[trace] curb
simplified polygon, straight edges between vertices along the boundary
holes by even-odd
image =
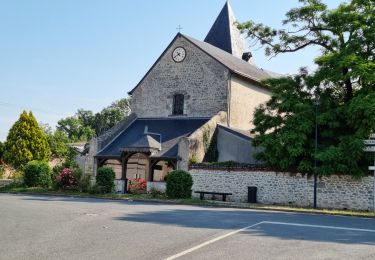
[[[313,211],[308,208],[291,208],[273,207],[268,205],[256,204],[245,204],[247,205],[234,204],[219,202],[213,202],[205,200],[195,203],[191,202],[170,200],[156,199],[123,198],[109,197],[109,198],[92,195],[88,196],[64,194],[49,193],[19,192],[0,191],[0,194],[28,195],[34,196],[32,195],[56,197],[82,198],[119,201],[133,202],[156,203],[160,204],[181,205],[187,205],[205,207],[220,208],[231,208],[252,210],[263,211],[286,212],[300,214],[326,215],[337,216],[352,217],[356,217],[374,219],[375,215],[373,216],[365,216],[360,214],[361,212],[356,213],[356,212],[349,213],[339,212],[332,212],[320,210]]]

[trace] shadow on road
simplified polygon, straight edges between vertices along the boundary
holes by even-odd
[[[193,206],[177,205],[149,202],[122,201],[118,200],[67,197],[45,196],[32,196],[18,195],[24,196],[23,200],[47,202],[53,202],[84,203],[96,204],[100,207],[105,204],[106,207],[115,204],[131,210],[122,216],[116,217],[113,220],[140,223],[144,223],[191,228],[231,230],[239,229],[264,221],[292,223],[326,226],[331,226],[343,228],[366,229],[375,230],[375,220],[371,219],[352,217],[321,215],[279,212],[254,210],[223,208],[216,208],[204,206]],[[247,231],[241,232],[250,236],[278,238],[284,240],[299,240],[354,244],[375,245],[375,232],[368,232],[348,230],[330,229],[315,227],[300,227],[284,225],[279,225],[264,223],[253,228]]]
[[[197,209],[191,210],[177,209],[175,210],[166,210],[147,212],[142,212],[131,214],[116,218],[118,220],[131,222],[160,224],[191,228],[224,229],[239,229],[264,221],[318,225],[341,227],[348,228],[375,229],[375,221],[368,219],[358,219],[357,224],[355,218],[336,217],[317,215],[308,215],[289,213],[242,211],[234,210],[210,209]],[[375,245],[375,232],[370,232],[330,229],[314,227],[300,227],[284,225],[278,225],[265,223],[240,233],[252,236],[274,237],[284,240],[301,240],[325,242],[352,244],[358,244]]]

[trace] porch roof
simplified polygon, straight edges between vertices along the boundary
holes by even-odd
[[[120,157],[123,150],[124,151],[133,152],[141,146],[145,148],[144,142],[148,143],[146,148],[153,148],[154,153],[150,157],[157,158],[168,158],[173,159],[177,158],[178,148],[178,143],[180,138],[188,136],[208,121],[210,118],[138,118],[128,127],[121,132],[116,138],[100,151],[97,153],[96,157]],[[156,144],[158,144],[161,143],[161,150],[155,149]],[[144,132],[146,128],[147,133]],[[160,148],[159,144],[157,148]]]

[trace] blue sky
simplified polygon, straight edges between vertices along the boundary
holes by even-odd
[[[177,32],[176,28],[181,25],[183,33],[198,39],[203,40],[226,0],[100,0],[67,0],[61,1],[39,0],[0,0],[0,141],[5,140],[10,127],[18,118],[22,110],[32,110],[38,121],[54,126],[59,119],[74,114],[77,109],[82,108],[97,112],[115,100],[127,96],[127,92],[134,87],[171,41]],[[286,11],[299,4],[297,0],[230,0],[231,5],[237,18],[241,22],[251,20],[273,26],[279,27]],[[308,66],[313,69],[313,57],[319,52],[316,48],[293,54],[279,56],[270,60],[264,54],[263,49],[252,49],[257,66],[281,73],[296,73],[301,66]],[[333,8],[343,1],[337,0],[325,0],[329,7]]]

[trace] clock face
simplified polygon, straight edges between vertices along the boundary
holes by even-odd
[[[186,50],[182,47],[179,47],[175,48],[172,54],[172,57],[175,62],[181,62],[185,59],[186,55]]]

